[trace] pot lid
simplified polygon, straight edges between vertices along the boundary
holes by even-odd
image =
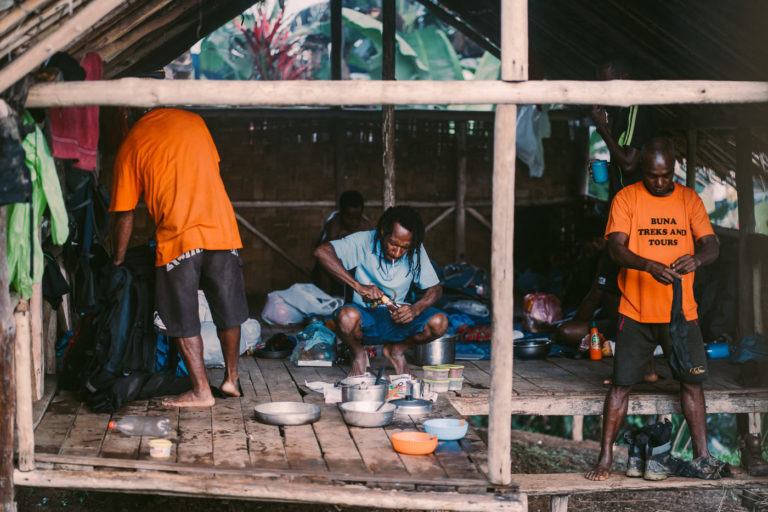
[[[431,412],[432,408],[432,402],[427,400],[421,399],[406,398],[402,399],[397,399],[389,402],[397,406],[396,412],[406,414],[423,414]]]

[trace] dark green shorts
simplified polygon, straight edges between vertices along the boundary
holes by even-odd
[[[613,384],[621,386],[629,386],[642,382],[652,355],[657,345],[661,346],[666,358],[674,357],[671,348],[671,340],[669,324],[641,323],[620,314],[614,358],[614,367]],[[696,320],[688,322],[687,348],[692,365],[692,375],[681,375],[673,370],[673,377],[680,382],[700,382],[707,372],[706,352],[698,322]]]

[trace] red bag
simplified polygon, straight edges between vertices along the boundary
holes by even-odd
[[[525,315],[523,325],[525,330],[533,332],[538,332],[548,330],[553,323],[562,319],[561,303],[555,295],[547,293],[537,292],[525,295],[523,300]]]

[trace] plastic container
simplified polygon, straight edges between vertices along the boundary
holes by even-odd
[[[595,183],[605,183],[608,179],[608,162],[604,160],[593,160],[590,165],[592,172],[592,178]]]
[[[459,391],[462,389],[463,385],[463,377],[458,377],[460,378],[453,378],[449,379],[449,391]]]
[[[591,326],[590,332],[589,349],[589,358],[594,361],[600,360],[602,359],[601,338],[600,334],[597,327],[594,321]]]
[[[399,453],[411,455],[427,455],[434,452],[438,443],[438,437],[432,434],[423,432],[414,432],[400,432],[396,433],[391,436],[391,442],[394,449]]]
[[[449,370],[448,378],[453,379],[462,377],[463,373],[464,365],[450,364],[452,365],[442,365]]]
[[[450,379],[424,379],[424,383],[428,385],[430,391],[439,393],[441,392],[445,392],[449,391]]]
[[[462,439],[466,434],[468,430],[468,423],[465,419],[443,418],[438,419],[432,419],[425,421],[423,425],[426,432],[437,436],[439,441],[449,441]]]
[[[171,454],[172,442],[167,439],[158,438],[156,439],[151,439],[149,442],[149,451],[150,457],[155,458],[169,458]]]
[[[730,355],[730,348],[728,343],[722,342],[712,342],[706,344],[706,354],[708,359],[727,359]]]
[[[422,366],[424,374],[423,377],[426,380],[443,380],[449,378],[449,367],[446,365],[434,365],[430,366]]]
[[[108,430],[117,430],[129,436],[140,436],[163,437],[168,436],[171,432],[171,423],[169,418],[161,417],[135,416],[125,416],[117,421],[113,420],[108,423]]]

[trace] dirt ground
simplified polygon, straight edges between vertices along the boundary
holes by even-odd
[[[212,510],[219,512],[255,512],[259,511],[282,512],[376,512],[369,509],[339,507],[327,505],[298,505],[275,503],[164,497],[166,496],[136,495],[28,488],[17,488],[18,512],[154,512],[202,512]],[[725,490],[677,491],[592,494],[573,496],[569,504],[569,512],[732,512],[748,510],[740,505],[741,491]],[[544,473],[585,471],[598,456],[598,444],[592,441],[574,442],[557,437],[518,431],[513,433],[513,473]],[[549,512],[549,498],[530,498],[528,507],[531,512]],[[620,456],[616,464],[625,463],[625,459]]]

